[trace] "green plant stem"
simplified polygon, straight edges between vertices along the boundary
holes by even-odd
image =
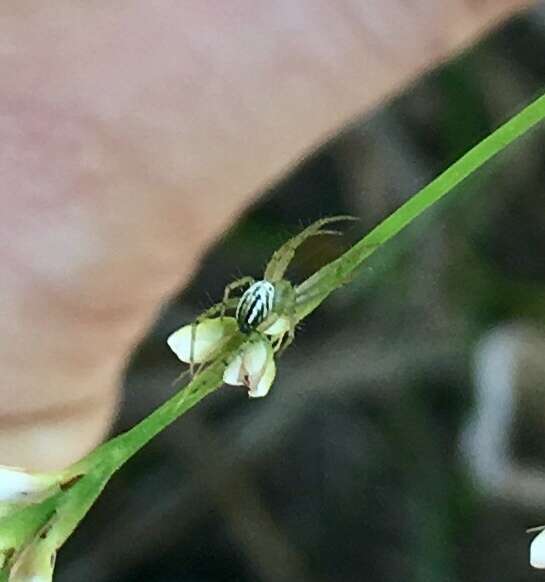
[[[452,190],[474,172],[545,118],[545,95],[542,95],[476,145],[447,169],[373,229],[362,239],[340,257],[322,268],[298,287],[298,292],[303,293],[307,290],[320,289],[313,299],[300,308],[297,314],[299,320],[313,311],[333,290],[343,285],[349,280],[356,268],[382,245],[396,235],[422,213]]]
[[[96,449],[81,461],[70,468],[64,475],[68,478],[82,474],[80,479],[66,491],[63,497],[56,505],[56,515],[52,535],[56,547],[60,547],[81,521],[114,473],[155,436],[223,383],[223,374],[228,362],[229,354],[236,353],[246,338],[238,332],[226,344],[214,362],[200,373],[184,388],[130,430],[114,438]]]
[[[223,384],[223,374],[227,365],[228,357],[239,349],[246,338],[241,334],[237,332],[226,344],[214,362],[200,373],[186,386],[130,430],[112,439],[98,448],[71,469],[73,473],[84,472],[89,468],[98,463],[105,463],[115,471],[141,448],[155,436],[209,394]]]

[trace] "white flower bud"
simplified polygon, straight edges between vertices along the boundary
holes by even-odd
[[[231,385],[245,385],[249,389],[248,393],[250,397],[262,397],[267,394],[274,380],[276,369],[273,354],[272,347],[269,341],[262,337],[259,341],[253,341],[245,345],[241,354],[237,355],[227,367],[224,373],[224,382]]]
[[[223,381],[227,384],[234,386],[242,385],[244,384],[243,380],[241,376],[242,362],[242,356],[239,354],[233,358],[233,359],[225,369],[223,377]]]
[[[218,347],[223,339],[233,334],[237,328],[237,324],[235,319],[231,317],[207,319],[196,325],[194,330],[193,355],[193,363],[202,363],[206,361]],[[189,324],[181,328],[170,335],[167,340],[168,345],[181,361],[187,363],[191,363],[192,324]]]
[[[258,382],[256,386],[249,386],[248,397],[254,398],[263,397],[267,395],[271,387],[275,377],[276,371],[276,367],[274,359],[275,358],[271,358],[268,363],[263,374]]]

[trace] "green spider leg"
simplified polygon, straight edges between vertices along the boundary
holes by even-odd
[[[188,370],[185,370],[181,373],[172,381],[171,386],[173,387],[177,387],[186,377],[190,375],[191,369],[186,369]]]
[[[257,331],[266,337],[270,342],[273,348],[274,354],[278,353],[281,354],[284,350],[293,340],[296,322],[295,321],[295,316],[292,319],[291,313],[287,316],[289,320],[289,326],[288,330],[283,332],[274,338],[264,332],[277,321],[281,316],[277,314],[273,314],[259,325]],[[286,346],[281,348],[287,333],[289,337],[289,341]],[[293,313],[295,314],[295,305],[293,305]]]
[[[284,275],[298,248],[305,240],[313,236],[326,235],[336,235],[343,234],[338,231],[334,230],[323,229],[322,227],[328,224],[341,221],[354,220],[358,218],[347,215],[326,218],[316,221],[298,234],[290,239],[274,252],[266,267],[264,275],[264,280],[274,283],[283,279]]]
[[[237,298],[227,298],[229,299],[213,305],[211,307],[204,311],[192,322],[191,327],[190,365],[190,369],[189,369],[191,376],[193,376],[201,371],[204,363],[200,363],[196,373],[195,371],[194,352],[194,347],[196,339],[196,330],[198,324],[214,315],[219,314],[223,317],[226,310],[232,309],[236,309],[239,299]]]
[[[225,287],[224,292],[223,299],[221,304],[225,306],[229,300],[231,293],[236,289],[240,288],[244,286],[253,284],[256,280],[250,276],[244,276],[230,283]],[[220,317],[224,317],[226,307],[220,313]]]
[[[295,305],[293,305],[290,310],[290,314],[288,316],[289,321],[289,325],[288,330],[281,335],[276,343],[273,347],[274,352],[279,356],[290,346],[294,339],[295,335],[296,322],[295,315]],[[287,335],[287,339],[285,342],[284,340]]]
[[[288,281],[284,280],[284,275],[298,248],[310,237],[322,235],[341,235],[340,231],[322,228],[326,225],[337,222],[351,220],[359,220],[355,217],[342,215],[317,220],[301,232],[287,241],[273,254],[266,267],[264,275],[264,280],[274,283],[278,294],[281,288],[289,287],[288,298],[281,302],[282,307],[273,320],[269,319],[263,324],[262,329],[269,327],[278,317],[283,316],[287,317],[289,323],[288,330],[279,336],[273,343],[274,353],[280,355],[293,342],[297,320],[297,298],[294,291],[294,287]]]

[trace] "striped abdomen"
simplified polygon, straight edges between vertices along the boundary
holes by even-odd
[[[266,319],[272,310],[275,291],[274,285],[267,281],[262,280],[256,282],[249,287],[242,296],[237,307],[236,313],[236,317],[240,330],[244,333],[248,333]]]

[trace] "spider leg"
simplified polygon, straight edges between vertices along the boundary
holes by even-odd
[[[274,351],[277,356],[281,356],[284,351],[290,346],[294,339],[295,335],[295,321],[290,319],[290,326],[288,331],[282,335],[274,347]],[[284,340],[287,334],[287,339],[285,342]]]
[[[229,299],[230,295],[234,290],[244,286],[253,284],[256,280],[250,276],[245,276],[230,283],[225,287],[222,304],[226,305]],[[220,312],[220,317],[224,318],[225,309]]]
[[[191,335],[190,358],[190,370],[191,376],[195,376],[194,348],[196,336],[197,325],[203,321],[219,313],[222,317],[227,309],[235,309],[238,303],[238,298],[233,298],[213,305],[209,308],[201,313],[191,324]]]
[[[176,387],[183,380],[184,380],[186,376],[190,374],[191,370],[190,369],[186,370],[185,370],[175,378],[171,384],[171,386]]]
[[[293,300],[289,302],[287,307],[282,311],[283,315],[278,317],[286,317],[288,320],[288,329],[279,335],[274,342],[273,347],[274,353],[280,356],[288,346],[292,343],[295,336],[295,327],[297,323],[295,307],[296,307],[295,300],[295,295],[292,296]],[[284,341],[287,334],[288,340]]]
[[[286,313],[286,315],[289,321],[289,326],[287,331],[282,334],[277,342],[274,347],[274,352],[279,356],[290,346],[294,339],[295,333],[296,323],[296,311],[295,309],[296,305],[295,301],[290,303]],[[283,342],[285,337],[287,333],[287,341]]]
[[[276,282],[282,279],[299,246],[310,237],[325,234],[340,234],[338,231],[321,229],[325,225],[336,222],[350,220],[358,220],[355,217],[342,215],[343,216],[329,217],[318,220],[290,239],[274,252],[266,267],[264,275],[264,279],[271,282]]]

